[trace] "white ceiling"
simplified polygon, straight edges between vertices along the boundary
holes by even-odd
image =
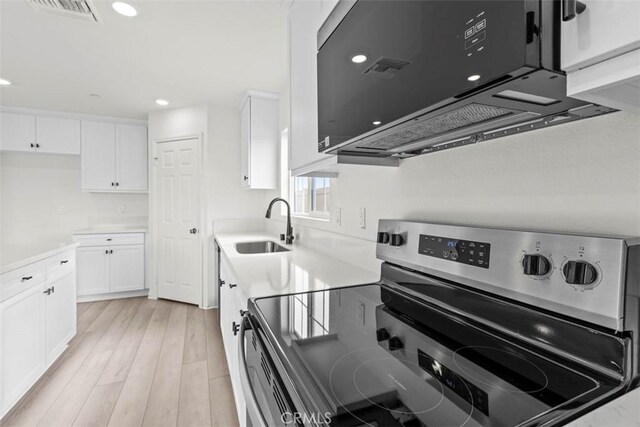
[[[108,0],[93,0],[102,23],[88,23],[73,19],[35,12],[27,0],[0,0],[0,77],[13,81],[11,86],[0,87],[0,104],[5,105],[145,119],[148,112],[161,109],[154,101],[158,98],[170,100],[169,108],[201,104],[238,106],[244,89],[279,91],[285,82],[287,63],[286,35],[286,10],[281,1],[153,0],[129,0],[140,12],[136,18],[127,18],[114,12]],[[89,97],[91,93],[100,94],[101,98]]]

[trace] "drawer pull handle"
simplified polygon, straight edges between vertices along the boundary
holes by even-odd
[[[22,277],[21,281],[27,281],[32,279],[34,277],[32,276],[24,276],[26,277]]]
[[[44,291],[42,292],[45,294],[50,295],[52,291],[52,290],[53,289],[49,288]]]
[[[233,320],[232,326],[232,330],[235,337],[239,331],[240,327],[241,326],[234,321]]]
[[[229,286],[230,289],[236,287],[237,285],[238,284],[234,284],[230,283]]]
[[[60,264],[65,264],[69,262],[69,260],[62,260],[61,259]]]
[[[107,238],[106,241],[112,241],[112,238]]]
[[[55,288],[53,285],[51,288],[51,292],[54,293],[55,293]]]
[[[247,312],[248,314],[248,310],[244,310],[240,309],[239,312],[241,317],[244,317]]]

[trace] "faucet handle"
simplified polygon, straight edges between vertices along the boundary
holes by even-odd
[[[280,234],[280,241],[284,241],[285,239],[285,234]]]

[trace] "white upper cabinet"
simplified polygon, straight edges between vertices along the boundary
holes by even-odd
[[[581,0],[587,8],[572,19],[562,23],[562,53],[561,58],[562,68],[568,73],[567,90],[569,96],[616,108],[628,110],[640,110],[640,0]]]
[[[10,151],[35,152],[80,155],[80,120],[18,113],[2,112],[0,116],[1,137],[0,144],[0,150]]]
[[[241,106],[241,180],[243,188],[252,189],[275,189],[278,185],[279,143],[279,102],[277,94],[263,92],[249,91]]]
[[[36,116],[36,140],[38,152],[79,155],[80,153],[80,120],[51,117]]]
[[[147,141],[147,126],[118,124],[116,127],[116,174],[119,190],[126,189],[126,190],[147,191],[147,150],[148,146]]]
[[[0,149],[10,151],[34,151],[36,142],[35,129],[35,116],[22,114],[18,114],[2,112],[0,115]]]
[[[138,125],[118,124],[103,122],[82,121],[81,181],[83,191],[103,192],[107,191],[122,192],[138,192],[147,190],[147,133],[146,126]]]
[[[290,92],[290,128],[289,132],[290,156],[290,168],[295,175],[295,170],[327,158],[332,157],[318,152],[317,99],[317,32],[337,1],[333,0],[318,1],[314,0],[305,1],[299,0],[291,5],[289,17]]]
[[[82,121],[82,128],[81,171],[81,186],[83,191],[108,191],[115,190],[116,179],[115,174],[116,151],[115,124],[111,123]]]

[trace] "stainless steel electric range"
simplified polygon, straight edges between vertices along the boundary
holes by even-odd
[[[640,293],[640,240],[615,237],[593,237],[385,220],[379,223],[377,255],[383,262],[380,282],[351,287],[251,300],[241,326],[240,354],[248,417],[252,425],[410,426],[516,426],[561,425],[638,386],[638,344]]]

